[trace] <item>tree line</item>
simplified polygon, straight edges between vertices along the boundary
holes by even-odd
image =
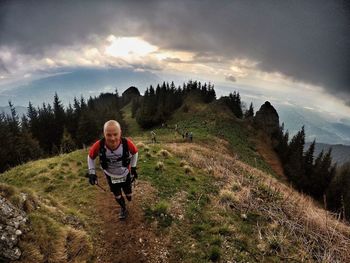
[[[347,164],[337,169],[337,164],[332,163],[332,151],[331,147],[328,151],[322,151],[314,158],[315,144],[315,139],[306,151],[304,151],[305,141],[305,131],[304,126],[289,142],[289,135],[288,131],[284,132],[284,125],[282,124],[277,132],[272,136],[276,140],[275,149],[282,163],[285,174],[288,179],[296,189],[311,196],[318,201],[324,204],[326,208],[339,214],[344,218],[350,220],[350,165]]]
[[[241,100],[241,98],[239,92],[233,91],[235,92],[231,93],[227,96],[221,97],[220,99],[231,111],[238,119],[249,119],[253,117],[254,117],[254,110],[253,103],[251,103],[248,109],[245,109],[245,105]]]
[[[67,108],[64,107],[57,94],[55,94],[52,105],[44,102],[41,106],[35,107],[29,102],[27,114],[20,119],[16,111],[11,102],[9,102],[11,113],[10,115],[0,114],[0,137],[1,145],[5,146],[0,148],[0,173],[9,168],[28,161],[61,153],[66,153],[90,144],[95,140],[101,137],[103,124],[108,120],[115,119],[121,122],[122,127],[125,127],[120,110],[120,98],[117,91],[114,93],[109,93],[101,94],[97,97],[91,97],[86,101],[82,96],[80,99],[74,98],[72,105],[70,102]]]
[[[158,125],[168,120],[171,115],[174,111],[182,106],[187,96],[196,97],[205,103],[209,103],[216,99],[216,95],[214,87],[211,83],[206,83],[202,84],[201,82],[193,81],[189,81],[182,86],[175,87],[174,82],[158,84],[155,89],[152,85],[145,90],[144,97],[134,98],[132,101],[132,116],[136,118],[137,123],[143,128],[149,128],[153,126]]]
[[[158,84],[155,89],[152,85],[145,91],[143,98],[137,96],[132,99],[132,117],[135,117],[138,124],[143,128],[150,128],[165,122],[177,109],[184,105],[184,112],[188,108],[183,104],[188,96],[192,97],[192,101],[196,99],[203,103],[210,103],[216,100],[216,93],[214,87],[211,83],[203,83],[196,81],[189,81],[182,86],[175,87],[174,82]],[[254,110],[253,105],[251,102],[249,109],[245,110],[239,92],[234,91],[227,96],[222,97],[218,100],[228,107],[238,119],[246,118],[250,118],[254,116]]]

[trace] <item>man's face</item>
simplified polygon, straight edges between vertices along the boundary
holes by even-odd
[[[114,149],[119,145],[120,141],[120,132],[117,127],[113,125],[108,125],[104,132],[104,136],[105,138],[106,144],[109,148]]]

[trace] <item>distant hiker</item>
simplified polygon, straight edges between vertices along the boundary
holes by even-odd
[[[156,134],[152,129],[151,134],[151,139],[152,143],[156,143]]]
[[[188,137],[190,142],[192,142],[193,138],[193,136],[192,132],[189,132]]]
[[[113,119],[105,123],[103,128],[104,138],[94,143],[90,150],[88,155],[89,183],[92,185],[98,184],[97,175],[96,177],[95,160],[98,155],[99,157],[100,163],[105,175],[111,191],[114,195],[116,200],[121,207],[119,216],[120,220],[126,218],[127,212],[125,200],[122,194],[122,189],[127,199],[130,202],[132,198],[132,183],[138,176],[136,171],[136,167],[138,156],[138,149],[130,139],[121,137],[121,128],[119,123]]]

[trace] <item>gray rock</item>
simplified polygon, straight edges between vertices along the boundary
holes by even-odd
[[[263,130],[266,134],[270,136],[279,129],[279,116],[277,112],[270,102],[266,101],[256,113],[256,114],[254,118],[254,123],[258,128]]]
[[[0,196],[0,258],[12,260],[16,260],[20,258],[21,254],[22,254],[20,250],[17,246],[18,242],[18,237],[24,233],[20,228],[24,227],[27,220],[26,213],[23,211],[12,205],[9,201],[4,198]]]

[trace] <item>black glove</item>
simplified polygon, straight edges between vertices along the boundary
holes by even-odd
[[[131,167],[131,176],[132,174],[131,178],[131,182],[135,181],[138,177],[138,175],[136,171],[137,168],[135,167]]]
[[[93,185],[97,184],[97,178],[96,174],[89,174],[89,182],[92,186]]]

